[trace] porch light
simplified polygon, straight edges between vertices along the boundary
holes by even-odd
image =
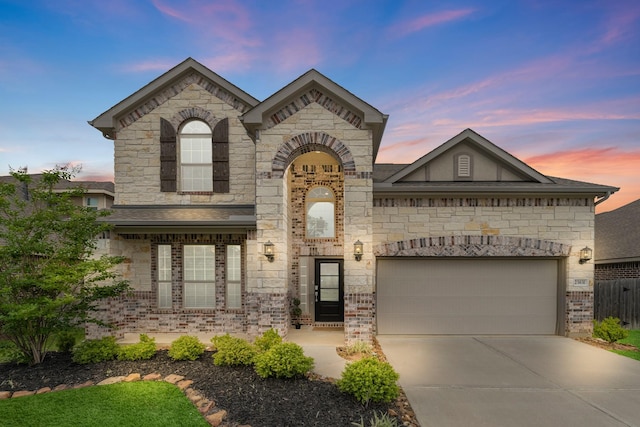
[[[581,249],[579,253],[579,264],[583,264],[592,259],[592,249],[588,247],[584,247],[586,248]]]
[[[274,258],[274,245],[269,239],[269,241],[263,244],[263,253],[265,256],[269,261],[269,262],[273,262]]]
[[[362,257],[363,253],[363,243],[359,240],[357,240],[354,244],[354,254],[356,261],[360,261]]]

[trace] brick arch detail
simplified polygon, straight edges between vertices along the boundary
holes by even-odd
[[[543,256],[566,257],[570,254],[571,246],[566,244],[532,238],[489,235],[461,235],[459,236],[445,236],[416,238],[395,242],[391,242],[378,245],[374,248],[374,255],[379,257],[392,256],[402,256],[463,257],[489,257],[496,256],[519,257],[538,257]]]
[[[220,119],[216,119],[213,113],[198,106],[187,108],[180,111],[173,116],[170,121],[173,126],[177,130],[181,124],[185,121],[189,119],[200,119],[206,122],[210,126],[212,130]]]
[[[336,156],[342,165],[344,176],[356,176],[355,162],[351,153],[347,146],[342,142],[336,138],[324,132],[307,132],[295,136],[282,144],[275,155],[272,161],[272,177],[283,177],[286,169],[296,157],[302,154],[314,151],[322,151]]]

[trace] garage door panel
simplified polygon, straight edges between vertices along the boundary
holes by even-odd
[[[557,261],[524,259],[512,260],[433,259],[421,258],[417,259],[378,259],[377,317],[379,334],[554,334],[556,329],[557,303]]]

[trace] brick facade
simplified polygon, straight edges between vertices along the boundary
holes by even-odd
[[[594,275],[596,281],[603,280],[609,280],[633,278],[640,278],[640,261],[636,261],[634,262],[624,262],[605,264],[596,264]]]
[[[593,246],[594,208],[593,195],[576,191],[547,192],[554,182],[494,149],[472,151],[482,182],[500,181],[499,192],[511,187],[508,179],[525,189],[540,184],[544,190],[495,196],[491,191],[428,195],[429,176],[442,182],[454,162],[444,156],[433,171],[421,162],[401,183],[384,183],[389,192],[374,193],[373,167],[388,117],[316,72],[310,71],[261,103],[196,62],[190,59],[97,118],[92,124],[114,140],[116,207],[186,207],[255,206],[255,224],[226,229],[218,224],[216,230],[189,223],[183,218],[172,218],[148,233],[139,230],[137,223],[114,231],[104,251],[126,257],[120,271],[135,289],[131,295],[103,302],[99,316],[120,328],[113,332],[90,325],[88,334],[136,332],[239,332],[256,335],[272,327],[285,336],[290,325],[289,300],[301,295],[303,284],[309,297],[305,322],[314,321],[310,274],[301,284],[302,264],[319,259],[341,259],[344,272],[344,325],[346,342],[371,339],[376,331],[376,257],[545,257],[559,260],[559,293],[565,296],[565,333],[581,333],[590,329],[593,312],[593,263],[579,264],[579,249]],[[228,160],[228,191],[188,192],[161,190],[161,122],[178,131],[187,120],[202,120],[212,128],[222,121],[228,124]],[[204,310],[183,309],[182,247],[187,243],[216,245],[216,279],[215,308]],[[306,192],[315,185],[329,187],[335,196],[335,236],[331,238],[306,238]],[[240,244],[242,249],[242,308],[225,309],[225,248],[227,244]],[[172,245],[172,308],[158,309],[157,247],[160,243]],[[354,260],[353,243],[361,241],[365,249],[360,261]],[[271,261],[263,255],[263,244],[272,242],[275,254]],[[473,143],[466,141],[463,149],[472,150]],[[319,152],[323,162],[310,161]],[[416,184],[420,191],[406,190]],[[168,142],[180,145],[179,137]]]

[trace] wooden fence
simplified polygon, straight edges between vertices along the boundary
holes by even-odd
[[[640,279],[626,279],[606,280],[596,281],[594,289],[594,315],[595,319],[600,320],[610,316],[619,318],[623,326],[628,329],[640,329]]]

